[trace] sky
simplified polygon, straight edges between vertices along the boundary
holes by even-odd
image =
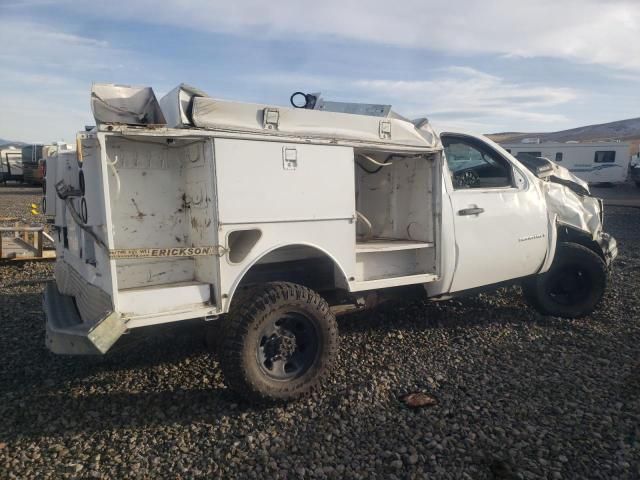
[[[321,2],[302,0],[113,0],[95,3],[72,0],[0,0],[0,138],[28,142],[74,141],[76,131],[94,123],[88,102],[92,82],[151,86],[159,98],[181,82],[196,86],[213,97],[286,106],[293,91],[320,92],[326,100],[392,104],[395,110],[408,118],[427,117],[437,129],[456,128],[481,133],[508,131],[552,131],[640,116],[640,1],[612,0],[325,0]]]

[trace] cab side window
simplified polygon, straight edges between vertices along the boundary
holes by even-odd
[[[452,183],[455,189],[485,188],[503,188],[513,186],[512,169],[508,162],[480,142],[454,137],[443,136],[442,140],[447,163],[452,176]]]

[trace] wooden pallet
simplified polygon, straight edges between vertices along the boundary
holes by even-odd
[[[52,240],[44,231],[44,225],[28,226],[18,224],[12,227],[0,227],[0,234],[1,238],[0,247],[0,261],[23,261],[46,260],[55,259],[55,250],[44,250],[44,238],[46,237]]]

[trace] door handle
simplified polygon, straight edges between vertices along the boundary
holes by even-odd
[[[480,207],[471,207],[473,208],[469,208],[463,209],[458,211],[458,215],[464,216],[469,215],[478,215],[484,212],[484,209]]]

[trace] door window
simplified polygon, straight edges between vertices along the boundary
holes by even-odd
[[[453,137],[442,137],[448,167],[451,172],[454,189],[487,188],[501,188],[513,186],[512,170],[508,162],[487,146],[472,139],[465,139]]]

